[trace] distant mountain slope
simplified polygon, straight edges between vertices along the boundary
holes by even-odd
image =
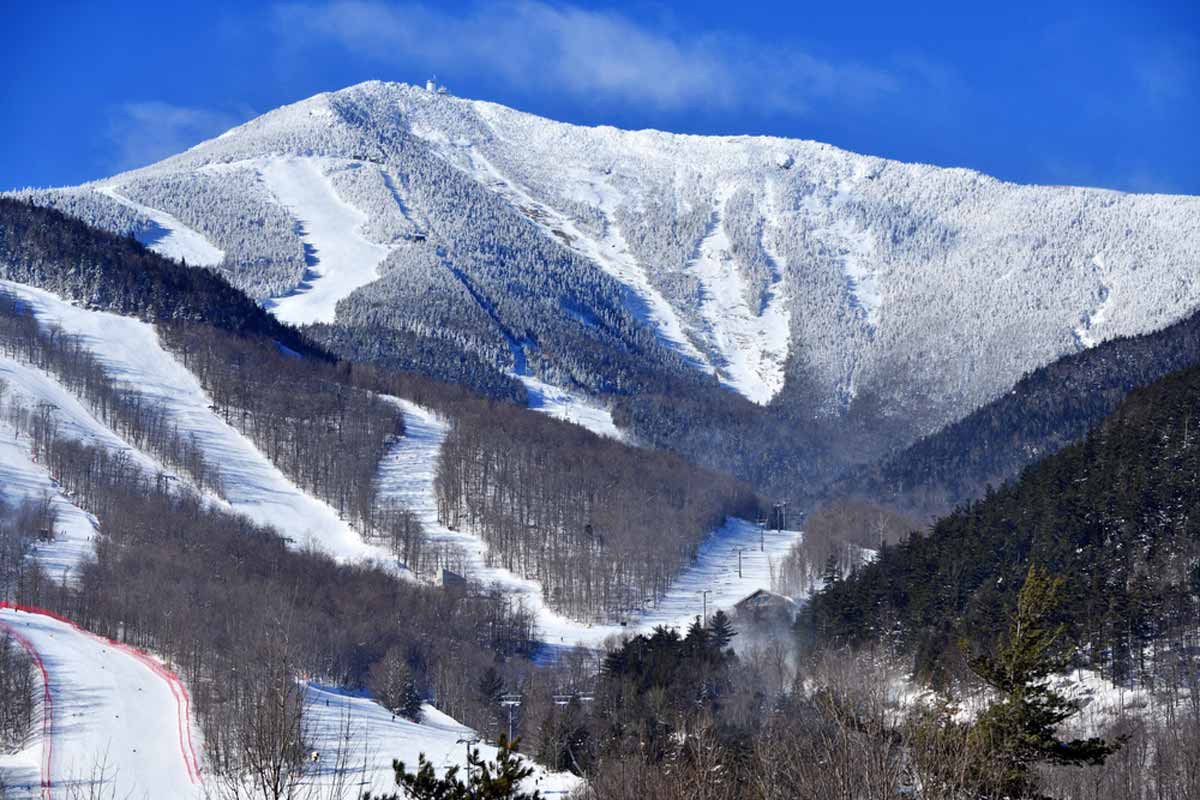
[[[877,465],[862,468],[830,487],[829,495],[858,495],[908,512],[938,514],[982,496],[988,484],[997,486],[1019,474],[1021,469],[1079,439],[1111,413],[1132,390],[1149,384],[1167,373],[1200,363],[1200,315],[1196,314],[1152,334],[1110,340],[1088,350],[1066,356],[1025,376],[1009,391],[960,420],[920,440]]]
[[[925,435],[994,398],[1031,369],[1105,340],[1155,330],[1188,315],[1200,300],[1200,199],[1059,187],[1016,186],[975,173],[861,156],[812,142],[760,137],[704,137],[564,125],[492,104],[431,93],[408,85],[370,82],[278,109],[159,164],[74,189],[28,191],[26,196],[174,253],[203,258],[266,305],[305,309],[287,319],[334,322],[352,332],[325,331],[343,356],[362,352],[519,399],[521,391],[501,377],[515,372],[598,395],[686,397],[700,413],[691,423],[764,455],[738,473],[780,491]],[[706,448],[653,402],[621,416],[642,436],[714,466],[729,467],[741,458],[728,443]],[[718,384],[769,410],[770,437],[745,440],[753,409],[728,406],[714,394]],[[370,342],[391,330],[403,351]],[[850,448],[837,440],[848,433],[858,437]]]
[[[1169,669],[1195,645],[1195,613],[1200,590],[1200,445],[1195,416],[1200,404],[1200,366],[1173,373],[1133,393],[1086,438],[1028,468],[1017,481],[938,522],[929,533],[883,550],[875,561],[843,581],[837,581],[817,595],[806,613],[808,633],[825,642],[883,641],[915,655],[918,669],[927,675],[959,662],[959,639],[982,646],[1002,632],[1029,564],[1038,564],[1065,578],[1066,602],[1060,616],[1087,659],[1122,678],[1135,670]],[[1154,646],[1161,657],[1146,657]]]

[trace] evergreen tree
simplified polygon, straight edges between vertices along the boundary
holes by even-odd
[[[489,666],[481,676],[478,689],[481,702],[490,705],[498,704],[503,693],[503,681],[495,667]]]
[[[733,627],[732,620],[723,610],[718,610],[713,616],[709,628],[709,636],[713,649],[719,654],[723,653],[737,634]]]
[[[403,657],[399,648],[393,647],[387,651],[383,659],[372,667],[368,679],[368,685],[378,701],[390,711],[405,718],[416,722],[420,722],[423,699],[418,689],[416,678]]]
[[[438,778],[434,766],[422,752],[419,756],[417,771],[409,772],[402,761],[393,761],[396,785],[403,791],[389,795],[364,795],[364,800],[541,800],[540,792],[523,792],[520,787],[523,781],[533,775],[534,769],[526,764],[515,754],[517,742],[510,743],[501,735],[496,761],[490,762],[482,759],[477,748],[469,750],[466,781],[460,779],[461,768],[457,765],[448,769],[442,778]]]
[[[1038,798],[1035,766],[1041,763],[1082,766],[1099,765],[1120,746],[1098,738],[1062,740],[1056,734],[1059,725],[1080,711],[1078,703],[1068,699],[1052,686],[1053,678],[1067,669],[1074,651],[1061,643],[1066,626],[1052,622],[1064,580],[1050,576],[1045,569],[1031,566],[1018,596],[1017,607],[1011,619],[1009,633],[995,653],[970,660],[971,669],[1000,695],[979,717],[972,733],[978,745],[988,752],[993,765],[1000,767],[981,789],[987,798]]]

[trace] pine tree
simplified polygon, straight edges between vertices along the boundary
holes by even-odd
[[[732,640],[737,634],[733,627],[732,620],[723,610],[718,610],[713,616],[709,628],[709,636],[711,644],[717,654],[722,654],[730,644]]]
[[[995,653],[970,660],[971,669],[1000,695],[978,718],[972,734],[998,770],[981,789],[986,797],[1038,798],[1035,766],[1041,763],[1082,766],[1099,765],[1120,746],[1098,738],[1062,740],[1057,737],[1058,726],[1081,710],[1077,703],[1068,699],[1053,687],[1052,680],[1069,666],[1074,650],[1061,644],[1065,625],[1052,623],[1063,581],[1044,570],[1031,565],[1020,593],[1007,637]]]
[[[526,765],[516,753],[517,742],[510,743],[501,735],[496,761],[488,762],[481,757],[477,748],[468,750],[467,780],[460,779],[461,767],[456,765],[448,769],[442,778],[438,778],[434,766],[423,753],[419,754],[417,771],[409,772],[404,762],[394,760],[395,783],[403,792],[389,795],[364,795],[362,800],[541,800],[540,792],[523,792],[520,787],[522,782],[534,774],[534,769]]]

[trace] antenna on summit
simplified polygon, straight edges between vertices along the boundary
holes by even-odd
[[[426,91],[433,93],[445,95],[449,93],[445,85],[438,85],[436,79],[436,74],[434,74],[432,78],[426,81],[425,87]]]

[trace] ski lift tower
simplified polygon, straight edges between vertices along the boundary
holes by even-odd
[[[508,741],[511,745],[513,738],[513,719],[514,709],[521,705],[523,698],[523,694],[514,692],[501,695],[500,700],[500,704],[508,708]]]

